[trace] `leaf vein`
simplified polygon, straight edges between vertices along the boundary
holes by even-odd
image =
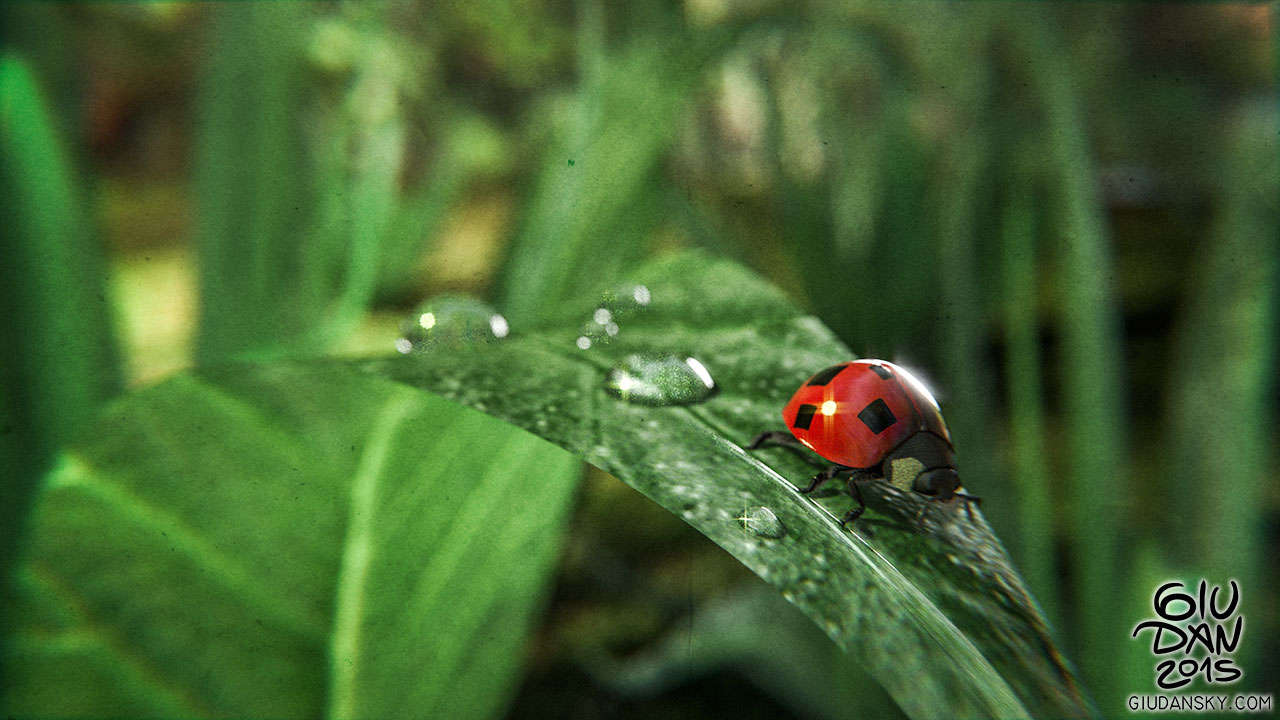
[[[290,633],[315,640],[324,633],[314,620],[281,610],[281,604],[270,594],[262,590],[264,584],[254,574],[232,559],[221,549],[207,541],[181,519],[148,502],[118,482],[110,482],[104,470],[92,466],[72,452],[68,452],[64,463],[50,478],[49,491],[61,489],[70,492],[78,491],[95,499],[114,512],[120,520],[130,522],[159,538],[206,575],[232,590],[266,620]]]
[[[61,597],[76,615],[76,626],[51,635],[37,635],[33,633],[15,632],[10,639],[13,654],[20,657],[23,653],[56,655],[80,652],[91,656],[91,650],[98,648],[111,655],[116,662],[107,664],[112,669],[121,671],[126,680],[140,695],[151,696],[158,693],[163,695],[164,713],[176,716],[209,716],[214,714],[213,709],[180,687],[162,673],[162,668],[147,662],[141,650],[129,646],[124,638],[110,632],[107,626],[94,620],[89,609],[92,601],[38,560],[31,560],[25,574],[30,582],[41,587],[47,596]]]
[[[327,717],[346,718],[355,716],[358,702],[360,657],[366,594],[374,543],[373,531],[380,481],[396,430],[405,422],[416,406],[417,398],[405,392],[386,405],[373,424],[353,477],[346,535],[343,545],[343,556],[337,578],[334,620],[330,641],[330,678]]]

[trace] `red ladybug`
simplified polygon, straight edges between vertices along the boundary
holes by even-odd
[[[841,526],[854,520],[865,510],[858,484],[882,477],[901,491],[914,491],[935,502],[960,498],[968,504],[980,498],[960,492],[961,484],[956,468],[951,438],[935,398],[921,382],[900,366],[881,360],[859,360],[829,367],[812,376],[793,396],[781,413],[790,433],[775,431],[759,433],[746,449],[775,445],[797,449],[801,444],[834,464],[817,475],[802,492],[809,493],[833,477],[849,476],[848,490],[858,505],[841,519]],[[930,506],[926,505],[920,516],[921,521]]]

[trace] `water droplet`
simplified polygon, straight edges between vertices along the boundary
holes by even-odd
[[[656,354],[634,354],[626,356],[620,364],[609,371],[605,379],[604,388],[610,394],[632,403],[655,406],[683,405],[701,402],[712,396],[717,389],[714,381],[704,365],[695,358]]]
[[[455,348],[465,345],[487,342],[506,337],[510,330],[507,320],[482,301],[467,296],[447,295],[431,299],[421,304],[400,325],[401,336],[395,342],[395,349],[402,354],[424,351],[435,348]]]
[[[771,509],[763,506],[755,506],[745,510],[737,519],[744,528],[762,537],[777,539],[783,537],[786,533],[786,528]]]
[[[594,345],[607,343],[620,334],[622,326],[621,321],[633,316],[650,304],[652,297],[650,290],[645,285],[625,285],[618,288],[604,292],[598,305],[593,311],[589,320],[583,324],[575,344],[580,349],[586,350]]]
[[[637,284],[628,284],[605,292],[602,297],[601,308],[610,312],[615,319],[627,317],[648,306],[652,299],[651,291],[645,286]]]
[[[596,343],[608,343],[617,333],[617,325],[611,322],[605,323],[597,323],[594,318],[600,316],[601,309],[598,309],[592,319],[583,325],[576,343],[580,349],[587,349]],[[608,328],[611,324],[614,328],[614,332],[610,333]]]

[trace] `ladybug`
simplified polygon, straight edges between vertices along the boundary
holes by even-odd
[[[834,464],[819,472],[801,492],[807,494],[835,477],[848,476],[848,491],[858,505],[839,521],[842,527],[866,511],[859,484],[881,478],[900,490],[917,492],[930,500],[917,519],[922,522],[932,502],[946,502],[958,497],[968,505],[981,499],[962,492],[951,437],[933,394],[915,377],[898,365],[882,360],[858,360],[828,367],[813,375],[796,392],[781,413],[789,432],[771,431],[761,432],[745,448],[749,450],[775,445],[795,450],[805,447]]]

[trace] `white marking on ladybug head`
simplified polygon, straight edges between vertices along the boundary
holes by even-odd
[[[924,470],[926,466],[917,459],[912,457],[893,459],[886,473],[886,478],[894,487],[905,492],[909,492],[913,490],[915,480]]]

